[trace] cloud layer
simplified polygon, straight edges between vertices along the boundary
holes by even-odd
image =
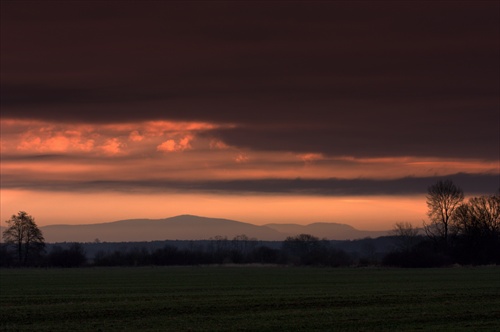
[[[498,160],[499,156],[499,28],[499,4],[495,2],[289,2],[181,3],[159,2],[75,2],[63,3],[22,1],[2,3],[2,70],[1,85],[2,119],[31,120],[54,123],[128,125],[157,121],[211,124],[198,134],[224,145],[252,151],[287,152],[301,154],[320,154],[331,157],[398,157],[411,156],[441,158]],[[41,142],[26,136],[26,146],[37,146],[41,153],[75,149],[85,151],[99,146],[105,154],[121,154],[125,147],[124,142],[112,139],[101,144],[96,140],[81,141],[77,133],[63,132]],[[193,148],[192,138],[186,136],[165,139],[156,146],[158,151],[169,153]],[[141,142],[142,132],[138,128],[129,135],[132,142]]]
[[[130,218],[159,218],[188,213],[262,223],[275,222],[347,222],[360,228],[389,229],[394,222],[409,221],[419,224],[425,217],[425,193],[429,185],[449,177],[469,195],[492,194],[500,189],[500,62],[500,3],[492,1],[262,1],[251,2],[89,1],[1,1],[1,105],[0,216],[3,221],[18,210],[27,210],[44,224],[107,221]]]
[[[318,196],[363,196],[378,195],[393,196],[426,194],[428,186],[435,183],[439,180],[449,179],[458,185],[468,195],[492,195],[498,193],[500,189],[500,176],[492,174],[471,174],[460,173],[456,174],[450,174],[444,177],[406,177],[394,179],[346,179],[332,178],[288,179],[204,180],[200,179],[190,180],[160,179],[140,179],[78,180],[73,177],[63,177],[51,178],[46,175],[39,178],[32,176],[28,178],[12,174],[3,175],[2,184],[3,189],[19,189],[40,191],[95,192],[120,192],[152,194],[157,193],[205,193],[226,195],[231,194],[256,194]]]

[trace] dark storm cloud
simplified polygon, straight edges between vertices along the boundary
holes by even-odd
[[[498,121],[492,116],[488,123],[483,123],[486,118],[476,119],[474,114],[470,114],[470,121],[466,128],[460,127],[453,124],[453,120],[441,121],[441,129],[435,128],[431,130],[425,127],[425,117],[415,120],[407,119],[404,114],[398,117],[394,116],[390,119],[363,117],[356,121],[342,121],[342,125],[337,125],[333,119],[330,128],[304,128],[299,126],[276,130],[271,128],[254,127],[221,129],[212,131],[206,134],[239,147],[269,151],[285,151],[291,149],[296,152],[309,153],[313,152],[334,156],[380,157],[393,156],[407,156],[452,158],[456,157],[498,160],[500,156]]]
[[[61,191],[84,192],[133,192],[156,193],[174,192],[191,193],[235,194],[277,194],[330,196],[369,195],[411,195],[426,194],[427,187],[443,179],[449,179],[464,190],[465,194],[496,194],[500,188],[500,175],[459,173],[441,177],[407,177],[387,180],[381,179],[339,179],[335,178],[325,179],[270,179],[248,180],[180,181],[164,180],[135,180],[113,181],[49,181],[42,179],[27,179],[18,175],[8,174],[2,174],[2,187],[6,189],[19,189]]]
[[[499,4],[495,2],[220,2],[2,2],[2,117],[71,122],[117,122],[164,119],[235,123],[237,128],[206,133],[234,146],[258,149],[364,156],[388,156],[411,155],[498,159],[499,148]]]

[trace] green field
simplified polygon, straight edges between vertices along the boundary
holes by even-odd
[[[1,300],[0,325],[2,331],[228,331],[240,330],[271,331],[343,330],[362,331],[400,330],[500,331],[500,267],[429,269],[344,269],[277,267],[148,267],[142,268],[21,269],[0,269],[0,296]]]

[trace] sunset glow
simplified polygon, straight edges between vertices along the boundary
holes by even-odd
[[[396,222],[407,221],[418,225],[425,217],[425,205],[421,203],[425,198],[421,196],[397,197],[378,196],[374,197],[323,197],[276,195],[229,195],[185,194],[97,193],[76,193],[32,192],[17,190],[7,190],[2,192],[2,212],[7,208],[18,210],[23,208],[22,201],[29,200],[31,209],[36,216],[38,224],[42,226],[53,224],[80,224],[106,222],[117,220],[143,218],[146,210],[148,218],[157,219],[184,214],[191,214],[204,216],[221,217],[261,225],[269,223],[290,223],[307,224],[317,222],[342,222],[364,230],[389,230]],[[85,210],[84,214],[75,215],[75,211]],[[49,210],[46,206],[57,207]]]
[[[499,35],[497,3],[384,3],[375,8],[363,2],[203,3],[146,2],[142,3],[86,2],[61,3],[56,8],[49,3],[29,3],[34,8],[26,13],[23,2],[2,3],[1,223],[22,209],[33,215],[40,225],[94,223],[134,218],[164,218],[182,214],[227,218],[256,224],[329,222],[344,223],[366,230],[387,230],[396,222],[407,221],[419,226],[426,217],[425,192],[438,179],[450,178],[469,195],[492,194],[500,189]],[[427,28],[423,29],[420,15],[426,15]]]

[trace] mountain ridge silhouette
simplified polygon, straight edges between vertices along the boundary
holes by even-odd
[[[186,214],[160,219],[126,219],[103,223],[70,225],[66,224],[54,224],[40,227],[47,243],[64,242],[92,242],[96,240],[108,242],[129,242],[171,240],[205,240],[219,236],[226,237],[230,240],[238,235],[245,235],[250,238],[266,241],[283,241],[288,236],[292,236],[304,233],[331,240],[344,240],[387,235],[389,231],[366,231],[358,230],[349,225],[336,223],[314,223],[306,225],[292,224],[278,224],[274,223],[259,225],[229,219],[205,217]]]

